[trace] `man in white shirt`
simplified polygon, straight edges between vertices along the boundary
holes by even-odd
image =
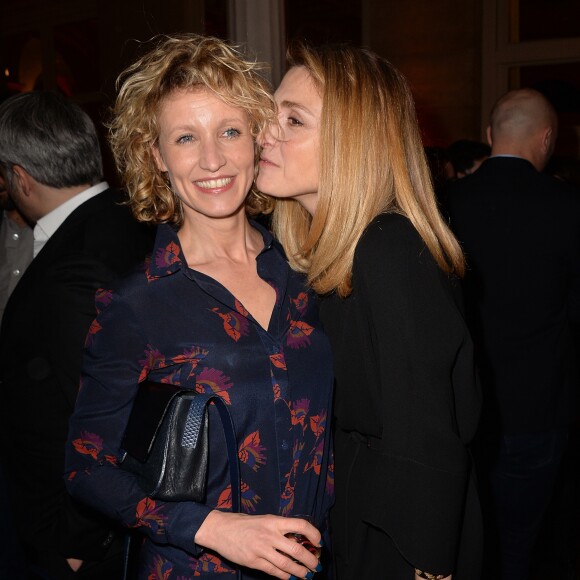
[[[15,533],[25,549],[25,559],[32,578],[99,580],[105,578],[114,580],[120,577],[122,554],[120,535],[113,524],[101,515],[75,502],[66,494],[62,477],[68,421],[76,400],[84,341],[95,313],[94,293],[141,262],[151,246],[151,232],[133,219],[123,202],[124,196],[103,181],[102,161],[95,128],[89,117],[77,106],[55,92],[31,92],[12,97],[0,105],[0,166],[9,193],[19,210],[34,227],[34,258],[13,292],[6,307],[0,337],[0,430],[1,458],[9,489],[7,498],[13,509]]]

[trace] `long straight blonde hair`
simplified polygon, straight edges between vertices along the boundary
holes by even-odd
[[[463,275],[465,265],[461,248],[439,214],[417,123],[413,98],[404,76],[386,60],[367,50],[342,45],[312,48],[299,43],[288,50],[289,67],[302,66],[308,71],[323,100],[321,119],[320,166],[317,210],[312,218],[295,200],[278,200],[273,215],[273,229],[285,248],[292,267],[307,274],[309,282],[317,293],[326,294],[335,291],[343,298],[352,292],[352,272],[355,249],[363,233],[372,220],[381,213],[398,213],[408,217],[441,269],[450,274]]]

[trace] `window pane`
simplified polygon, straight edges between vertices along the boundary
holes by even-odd
[[[580,36],[580,0],[519,0],[519,38],[520,42],[539,40],[553,39]]]

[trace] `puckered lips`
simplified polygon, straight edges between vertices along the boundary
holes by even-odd
[[[274,163],[265,157],[262,156],[260,159],[260,165],[277,167],[277,164]]]

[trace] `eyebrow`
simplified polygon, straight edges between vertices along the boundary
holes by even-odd
[[[312,111],[305,106],[295,102],[287,100],[285,100],[280,103],[280,108],[293,108],[301,110],[312,116],[313,115]]]
[[[234,117],[226,118],[219,121],[219,126],[224,126],[238,124],[246,124],[250,122],[246,119]],[[195,131],[198,127],[194,124],[187,122],[182,125],[177,125],[169,130],[171,131]]]

